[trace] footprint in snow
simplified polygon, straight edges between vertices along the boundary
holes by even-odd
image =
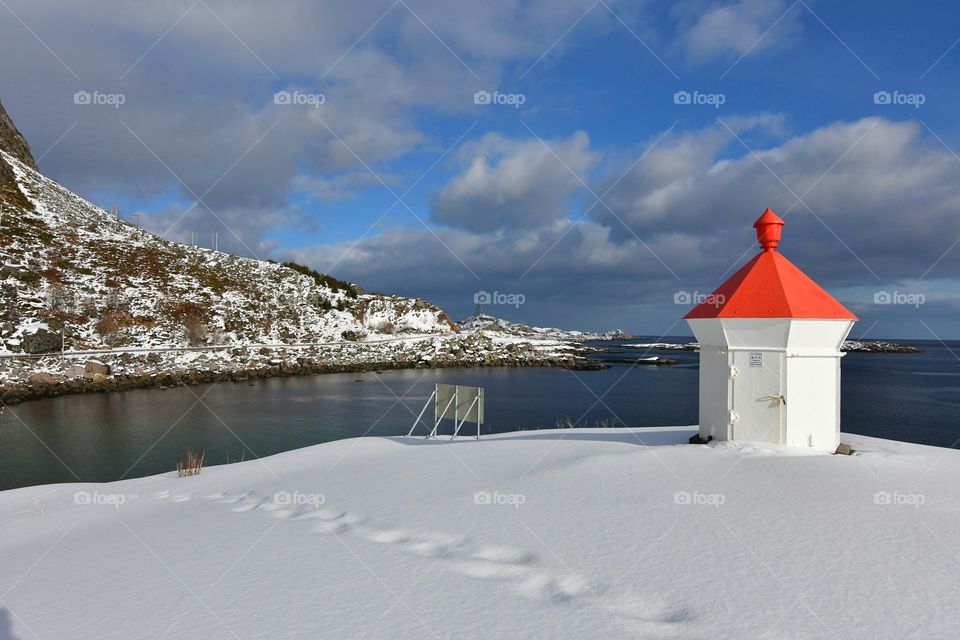
[[[247,498],[253,494],[250,492],[241,493],[229,495],[225,495],[220,498],[215,500],[220,504],[234,504],[239,502]]]
[[[256,509],[260,506],[260,502],[244,502],[242,501],[235,504],[235,506],[231,507],[231,511],[237,513],[243,513],[250,512]]]
[[[520,548],[494,545],[475,545],[461,536],[423,533],[391,527],[362,526],[369,520],[359,515],[328,507],[310,509],[297,505],[280,505],[254,492],[231,494],[219,493],[204,497],[222,504],[234,505],[231,510],[237,512],[261,511],[277,519],[314,522],[311,532],[318,535],[339,535],[352,530],[370,542],[387,545],[394,545],[405,553],[448,560],[455,559],[450,568],[462,575],[477,579],[511,582],[519,594],[560,604],[590,593],[590,588],[580,577],[570,574],[556,574],[537,566],[539,559],[535,554]],[[636,603],[616,604],[624,618],[646,624],[651,622],[668,627],[687,615],[686,611],[665,609],[651,617],[646,609],[638,613]]]
[[[492,545],[490,546],[482,546],[469,555],[474,559],[506,564],[524,564],[536,562],[537,558],[536,555],[519,548]]]
[[[234,512],[262,511],[274,518],[315,523],[310,532],[319,535],[338,535],[353,531],[368,541],[393,546],[406,553],[445,560],[453,571],[474,579],[499,581],[509,585],[523,596],[559,604],[582,598],[596,599],[596,603],[612,612],[624,626],[644,637],[674,637],[684,634],[687,623],[695,617],[689,608],[672,605],[662,600],[635,595],[624,596],[611,601],[605,596],[598,595],[581,577],[572,574],[555,573],[539,566],[540,562],[536,554],[517,547],[493,545],[477,545],[462,536],[419,532],[388,527],[363,526],[369,518],[331,507],[309,508],[296,505],[281,505],[253,492],[230,494],[221,492],[207,495],[203,499],[229,505]],[[167,490],[151,494],[155,498],[191,499],[191,494],[177,496]]]
[[[545,600],[556,603],[565,603],[577,597],[590,593],[590,587],[580,578],[574,575],[555,575],[550,572],[537,570],[533,572],[517,586],[518,593],[528,597]]]
[[[336,520],[346,515],[345,511],[327,508],[319,508],[321,509],[310,510],[296,516],[291,519],[298,520],[308,520],[315,519],[327,521],[331,521]]]
[[[290,506],[288,507],[272,510],[271,509],[270,517],[277,519],[285,520],[294,519],[302,513],[303,508],[299,506]]]
[[[673,605],[662,599],[653,597],[645,597],[638,594],[631,594],[602,604],[618,618],[626,626],[639,633],[650,634],[656,634],[662,637],[676,636],[684,632],[686,625],[694,619],[694,613],[687,607]]]
[[[435,543],[427,541],[411,541],[402,547],[403,550],[411,554],[429,557],[438,557],[445,556],[449,553],[444,547]]]
[[[410,533],[399,529],[383,528],[371,528],[363,527],[356,530],[359,535],[370,541],[385,544],[396,544],[410,541],[412,537]]]
[[[328,534],[338,535],[346,532],[350,529],[350,525],[341,520],[338,521],[322,522],[310,530],[312,533],[321,535]]]
[[[175,494],[174,492],[166,490],[162,490],[151,493],[150,496],[155,499],[169,499],[175,502],[183,502],[190,501],[193,497],[193,493]]]
[[[257,505],[257,510],[266,512],[270,512],[279,511],[285,508],[285,506],[272,501],[263,500]]]
[[[451,558],[456,556],[470,543],[462,537],[440,534],[417,535],[400,547],[403,551],[416,555],[439,558]]]
[[[464,562],[454,565],[454,569],[463,575],[473,578],[491,580],[512,580],[524,577],[529,573],[529,569],[523,566],[504,564],[493,562],[482,561],[476,562]]]
[[[222,498],[216,502],[223,504],[230,504],[235,505],[229,509],[235,513],[246,513],[262,506],[266,498],[256,493],[242,493]]]
[[[317,534],[339,534],[347,531],[358,525],[363,524],[367,519],[359,515],[345,512],[340,512],[330,509],[321,509],[323,516],[317,516],[319,523],[311,529],[311,532]]]

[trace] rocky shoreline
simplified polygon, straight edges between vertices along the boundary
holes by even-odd
[[[578,370],[596,370],[606,368],[604,364],[585,358],[586,350],[576,345],[535,345],[531,343],[510,343],[494,346],[493,340],[484,336],[472,336],[461,340],[430,339],[423,343],[401,344],[365,350],[361,344],[326,350],[313,349],[265,348],[254,350],[242,347],[220,353],[200,352],[170,356],[155,352],[147,354],[120,353],[89,360],[69,363],[58,357],[48,357],[21,365],[15,360],[7,360],[0,371],[0,400],[4,404],[75,394],[111,392],[150,388],[161,389],[227,381],[240,382],[276,377],[315,375],[333,373],[356,373],[403,369],[501,367],[557,367]]]

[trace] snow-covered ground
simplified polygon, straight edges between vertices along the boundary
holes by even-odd
[[[42,486],[0,493],[0,638],[355,638],[598,638],[955,638],[960,624],[957,572],[960,543],[960,452],[848,435],[843,438],[859,452],[851,458],[747,444],[683,445],[693,427],[636,430],[603,429],[526,432],[456,442],[373,438],[343,440],[244,463],[206,469],[200,476],[179,479],[170,474],[115,483]]]

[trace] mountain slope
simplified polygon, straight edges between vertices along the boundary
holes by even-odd
[[[0,150],[5,151],[28,166],[36,170],[37,166],[26,141],[17,129],[9,117],[1,102],[0,104]],[[30,204],[19,189],[14,171],[6,161],[0,158],[0,216],[8,208],[31,208]]]
[[[163,386],[297,374],[418,367],[551,366],[598,368],[584,359],[585,350],[568,336],[474,327],[462,330],[440,308],[417,298],[368,294],[357,286],[295,264],[256,260],[171,242],[144,231],[76,195],[39,172],[23,137],[0,107],[0,402],[7,403],[59,394]]]
[[[39,171],[37,164],[32,155],[29,145],[26,140],[16,127],[0,102],[0,149],[11,155],[18,160],[33,169]]]
[[[59,335],[62,331],[68,348],[82,349],[121,346],[154,346],[312,342],[394,335],[398,333],[448,334],[456,330],[442,310],[419,299],[364,294],[356,287],[313,272],[165,241],[115,217],[50,180],[5,150],[0,157],[12,175],[17,194],[3,193],[3,217],[0,228],[0,279],[4,301],[0,310],[0,340],[5,350],[35,352],[60,350]]]

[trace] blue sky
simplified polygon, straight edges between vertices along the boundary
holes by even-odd
[[[50,176],[103,206],[116,205],[158,234],[181,242],[219,232],[221,249],[262,258],[297,260],[376,290],[425,297],[459,317],[471,312],[477,291],[522,293],[524,306],[490,306],[487,311],[516,320],[588,329],[621,328],[642,334],[684,333],[682,294],[707,293],[755,251],[752,222],[768,205],[786,217],[783,252],[861,315],[856,336],[960,339],[960,246],[960,133],[957,119],[960,10],[948,2],[827,2],[772,0],[661,2],[570,1],[477,3],[459,6],[437,1],[289,2],[270,7],[217,0],[174,2],[155,7],[113,0],[93,5],[11,1],[0,24],[0,96]],[[122,105],[77,103],[77,91],[96,96],[122,96]],[[475,104],[477,91],[506,93],[509,104]]]

